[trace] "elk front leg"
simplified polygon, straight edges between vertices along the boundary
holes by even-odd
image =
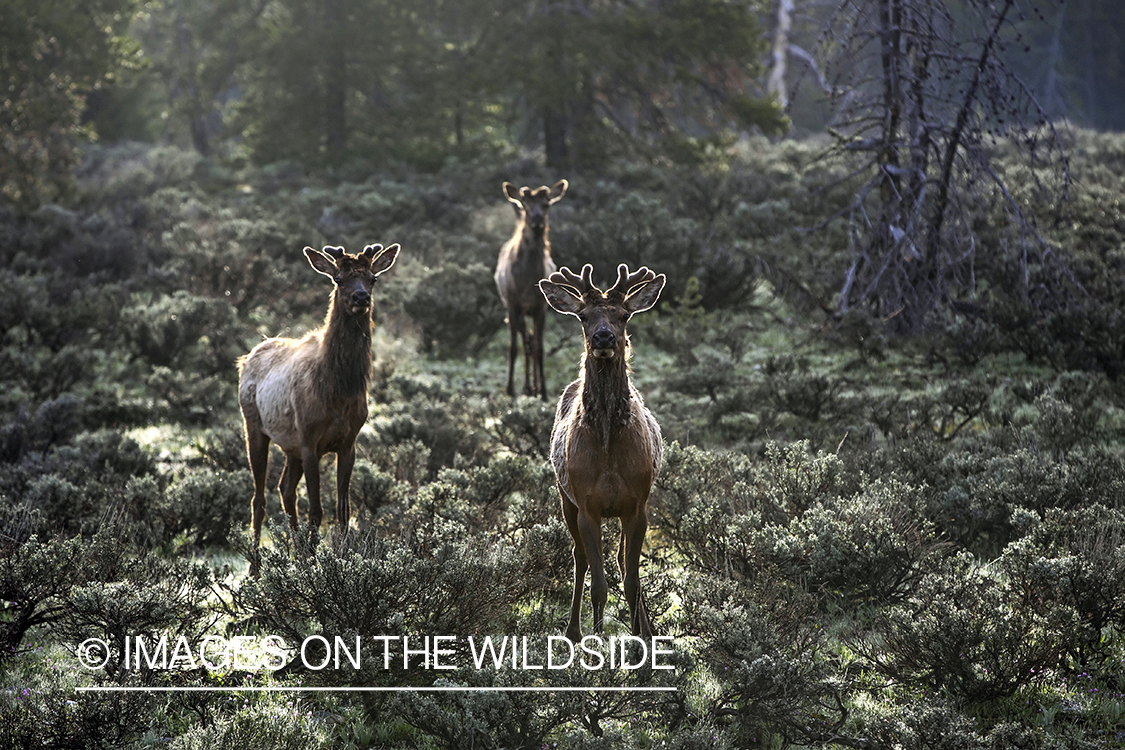
[[[516,313],[509,311],[507,319],[510,335],[507,384],[506,391],[509,397],[515,397],[514,382],[514,369],[516,360],[518,356],[518,343],[517,318],[523,319]]]
[[[565,635],[571,642],[578,643],[581,639],[581,629],[580,624],[582,599],[585,577],[589,567],[584,545],[577,521],[578,509],[573,503],[569,501],[560,488],[560,495],[564,518],[573,541],[574,579],[570,617]]]
[[[532,357],[534,361],[533,395],[539,395],[542,400],[547,401],[547,387],[545,382],[544,365],[544,330],[546,314],[546,309],[544,305],[535,311],[533,319],[534,332]]]
[[[622,519],[622,543],[624,555],[619,552],[619,562],[623,559],[624,563],[622,571],[626,599],[629,605],[631,618],[631,634],[648,639],[652,637],[652,628],[646,610],[639,582],[639,566],[641,549],[647,528],[647,519],[643,506],[637,515],[629,519]]]
[[[336,478],[337,492],[336,523],[338,536],[342,539],[346,538],[349,530],[350,508],[350,499],[349,495],[350,481],[356,457],[355,443],[342,450],[337,455],[337,474]]]
[[[588,513],[579,512],[577,523],[589,565],[591,581],[590,585],[593,621],[592,626],[595,633],[601,634],[604,630],[604,611],[608,594],[608,585],[605,576],[601,542],[601,519]]]
[[[525,378],[524,395],[531,396],[538,396],[538,380],[536,368],[536,340],[538,336],[538,326],[536,322],[537,318],[529,315],[531,321],[525,317],[521,326],[521,331],[524,347],[524,372]],[[532,326],[528,326],[529,321]]]

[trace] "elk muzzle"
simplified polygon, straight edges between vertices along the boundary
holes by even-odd
[[[351,313],[356,314],[363,313],[370,309],[371,305],[371,294],[363,288],[352,292],[351,297]]]
[[[527,221],[528,225],[536,235],[541,235],[544,231],[546,224],[546,213],[541,209],[535,207],[527,212]]]
[[[592,353],[595,357],[604,358],[612,358],[616,353],[616,337],[612,330],[607,327],[601,327],[594,331],[591,337],[590,342]]]

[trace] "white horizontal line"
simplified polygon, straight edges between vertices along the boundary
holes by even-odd
[[[162,687],[108,686],[104,687],[77,687],[76,692],[675,692],[679,688],[671,687],[454,687],[369,687],[365,686],[349,687],[303,687],[281,686],[251,687],[206,687],[202,686]]]

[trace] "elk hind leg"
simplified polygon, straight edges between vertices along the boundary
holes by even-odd
[[[248,458],[254,481],[254,492],[251,505],[253,548],[250,570],[252,576],[258,576],[260,562],[257,551],[259,547],[262,528],[265,516],[266,498],[265,488],[266,484],[270,441],[268,437],[260,431],[259,426],[250,416],[246,418],[246,438]]]
[[[349,496],[351,475],[353,471],[356,455],[354,443],[337,454],[336,484],[337,488],[336,513],[336,522],[337,534],[340,539],[346,538],[349,529],[350,507]]]
[[[323,517],[323,511],[321,499],[320,486],[319,458],[314,450],[302,450],[302,462],[304,466],[305,483],[309,501],[309,531],[308,538],[309,550],[314,549],[319,539],[319,530]]]
[[[303,474],[303,467],[301,459],[296,456],[287,454],[279,485],[283,508],[288,517],[295,541],[297,537],[298,523],[297,514],[297,486]],[[298,553],[302,552],[298,543]]]

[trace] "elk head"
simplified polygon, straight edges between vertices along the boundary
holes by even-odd
[[[342,247],[325,246],[321,252],[311,247],[304,247],[304,253],[314,270],[332,279],[335,285],[335,297],[337,306],[355,316],[369,315],[371,310],[373,285],[377,277],[392,266],[401,247],[396,243],[384,249],[381,243],[365,246],[362,253],[355,255],[347,254]]]
[[[533,190],[526,186],[518,189],[509,182],[503,182],[503,188],[504,192],[509,201],[514,205],[518,217],[523,218],[535,234],[541,235],[546,227],[546,220],[548,208],[563,198],[569,183],[564,179],[559,181],[552,187],[542,186]]]
[[[586,264],[578,276],[565,267],[538,283],[550,307],[561,313],[574,315],[582,323],[587,355],[601,360],[626,357],[628,340],[625,334],[625,325],[632,315],[650,309],[657,300],[666,280],[665,274],[657,275],[645,266],[630,274],[626,265],[619,264],[617,282],[604,293],[592,283],[592,265]]]

